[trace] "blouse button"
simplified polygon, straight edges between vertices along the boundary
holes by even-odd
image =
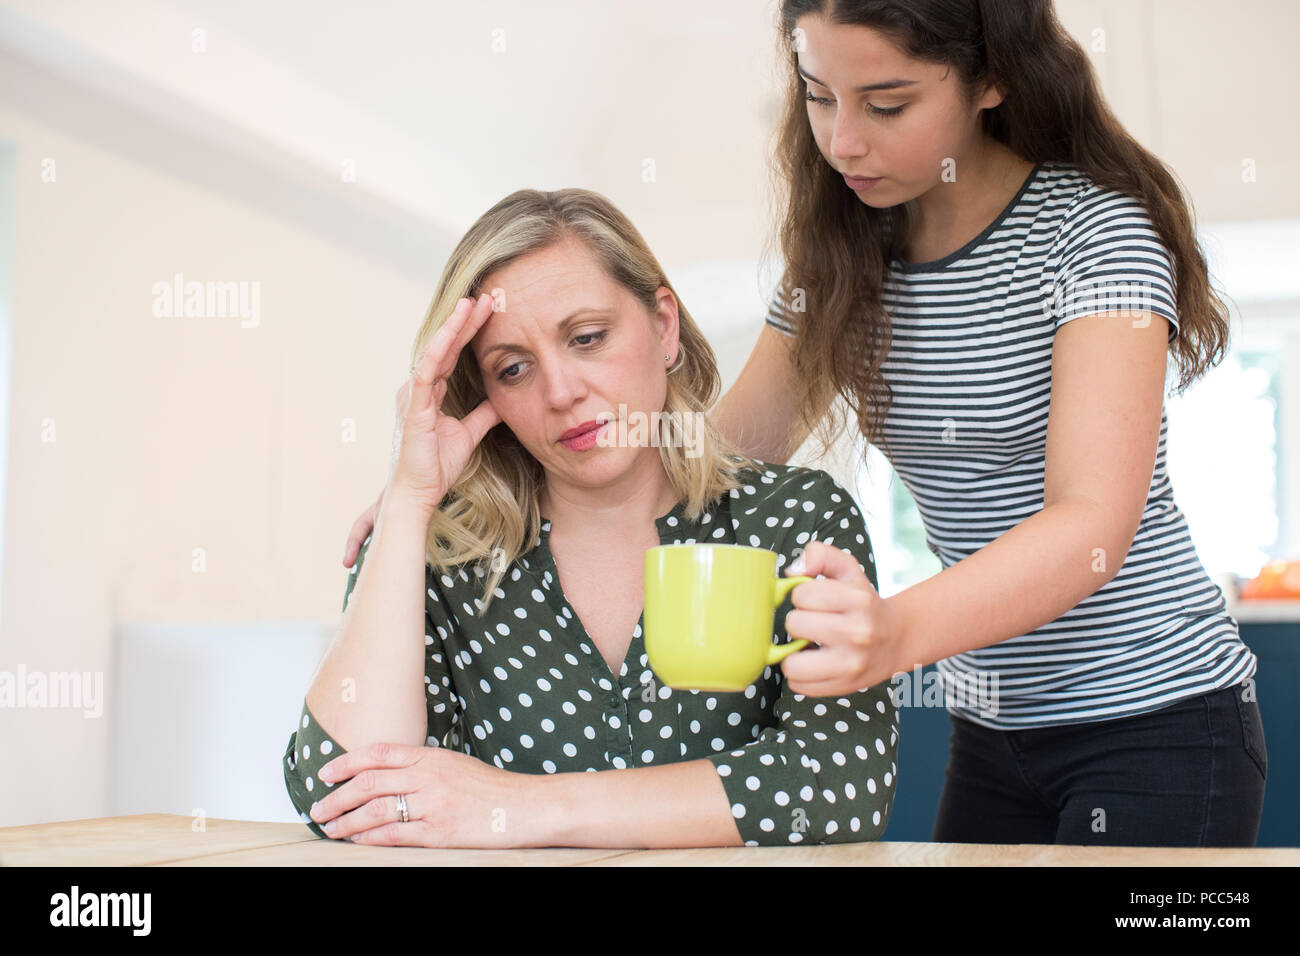
[[[611,708],[617,708],[621,702],[621,698],[618,694],[610,693],[607,697],[607,705]]]

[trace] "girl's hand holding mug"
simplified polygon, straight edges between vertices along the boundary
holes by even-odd
[[[399,393],[394,463],[382,501],[392,490],[432,514],[462,474],[470,456],[487,431],[503,420],[487,398],[461,420],[441,413],[448,380],[461,353],[493,311],[493,298],[485,292],[477,301],[461,298],[450,318],[436,332],[418,358],[409,379]]]
[[[801,638],[820,645],[819,649],[792,654],[782,662],[782,673],[792,692],[817,697],[838,697],[871,687],[908,668],[904,623],[894,603],[878,594],[854,556],[836,546],[814,540],[807,543],[800,560],[788,565],[785,573],[807,575],[818,579],[799,584],[791,593],[792,608],[785,617],[786,630],[791,639]]]

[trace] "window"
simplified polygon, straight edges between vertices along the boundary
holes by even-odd
[[[877,574],[878,592],[882,597],[888,597],[942,570],[941,562],[926,545],[924,525],[911,495],[886,458],[875,446],[869,446],[866,455],[857,458],[865,464],[859,471],[854,495],[864,508],[864,519],[870,533]]]
[[[1263,564],[1286,555],[1283,438],[1284,348],[1263,349],[1256,341],[1234,351],[1182,395],[1167,398],[1168,432],[1167,462],[1176,502],[1186,517],[1192,540],[1203,563],[1212,578],[1229,573],[1250,579]],[[1288,423],[1293,432],[1300,423]]]

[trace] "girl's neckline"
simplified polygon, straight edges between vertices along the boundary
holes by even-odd
[[[1001,224],[1018,204],[1045,164],[1040,160],[1034,166],[1014,196],[990,224],[975,237],[955,251],[939,259],[923,262],[911,262],[899,259],[890,260],[890,268],[896,271],[910,273],[940,271],[949,265],[965,257],[986,240]]]

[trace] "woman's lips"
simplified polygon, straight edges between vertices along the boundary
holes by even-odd
[[[560,436],[560,440],[566,440],[577,436],[600,425],[602,420],[589,420],[578,426],[567,430]]]
[[[567,448],[574,451],[586,451],[595,445],[600,434],[610,422],[602,422],[586,431],[566,439],[561,439],[561,443]]]

